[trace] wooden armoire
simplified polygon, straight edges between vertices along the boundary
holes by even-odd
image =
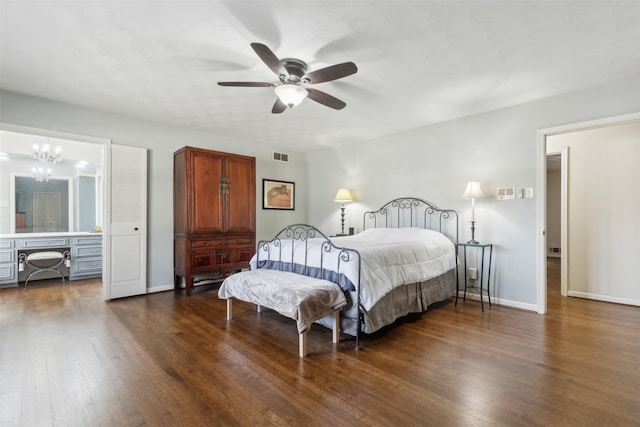
[[[176,290],[181,286],[181,277],[185,280],[187,295],[191,295],[194,282],[205,280],[220,280],[233,273],[249,266],[249,261],[255,251],[255,158],[191,147],[184,147],[174,153],[174,272]]]

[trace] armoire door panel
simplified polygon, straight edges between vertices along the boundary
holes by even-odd
[[[255,233],[255,162],[253,158],[227,157],[226,163],[225,173],[229,181],[228,192],[226,196],[226,216],[225,220],[226,224],[225,231],[231,233]]]
[[[231,250],[217,250],[216,253],[216,261],[217,265],[224,266],[227,264],[229,264],[233,263],[233,251]]]
[[[254,247],[248,247],[246,248],[236,248],[235,251],[235,256],[234,263],[248,263],[253,255],[254,251]]]
[[[193,227],[191,231],[194,233],[219,233],[223,232],[223,213],[220,186],[223,170],[223,157],[214,155],[200,153],[192,157],[192,173],[194,178],[191,183],[192,208],[189,213],[193,219]]]
[[[174,219],[174,234],[184,236],[189,228],[188,214],[189,208],[188,200],[189,196],[187,189],[188,187],[187,170],[188,168],[186,159],[187,153],[184,151],[174,153],[174,192],[173,197]]]
[[[214,256],[213,251],[201,251],[197,252],[192,252],[192,265],[193,269],[215,267],[215,260]]]

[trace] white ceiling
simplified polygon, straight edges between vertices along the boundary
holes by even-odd
[[[296,152],[365,140],[468,115],[640,75],[640,1],[364,1],[229,1],[1,1],[0,6],[0,85],[2,89],[270,144]],[[217,81],[278,81],[276,77],[250,48],[251,41],[267,44],[279,58],[294,57],[307,61],[311,70],[351,60],[359,67],[358,74],[313,86],[347,102],[345,110],[335,111],[307,99],[300,106],[276,116],[270,112],[276,97],[271,88],[218,87]]]

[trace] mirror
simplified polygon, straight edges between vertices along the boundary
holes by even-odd
[[[0,234],[93,231],[102,224],[102,179],[103,149],[101,145],[78,141],[0,130]],[[34,145],[42,146],[48,144],[52,151],[60,147],[61,160],[53,164],[48,164],[34,158]],[[43,177],[36,179],[38,169],[42,170]]]
[[[69,209],[63,207],[68,207],[70,201],[68,188],[70,180],[64,179],[51,179],[41,182],[37,181],[31,176],[14,176],[15,209],[11,210],[15,212],[15,233],[69,232]]]

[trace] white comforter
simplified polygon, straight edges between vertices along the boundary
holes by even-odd
[[[361,256],[361,300],[365,310],[369,310],[385,295],[395,288],[404,285],[428,280],[436,277],[456,267],[455,247],[447,237],[436,231],[417,228],[402,228],[398,229],[377,228],[366,230],[354,236],[337,237],[330,240],[337,246],[357,250]],[[309,266],[319,266],[320,243],[324,239],[310,239],[307,253]],[[350,271],[340,271],[349,277],[353,283],[357,283],[357,266],[353,265]],[[297,244],[303,244],[297,241],[294,263],[304,264],[304,250],[298,251]],[[290,243],[285,240],[282,244],[283,254],[290,254]],[[255,256],[252,262],[252,268],[255,268]],[[315,247],[312,241],[317,241]],[[260,259],[266,259],[263,254]]]

